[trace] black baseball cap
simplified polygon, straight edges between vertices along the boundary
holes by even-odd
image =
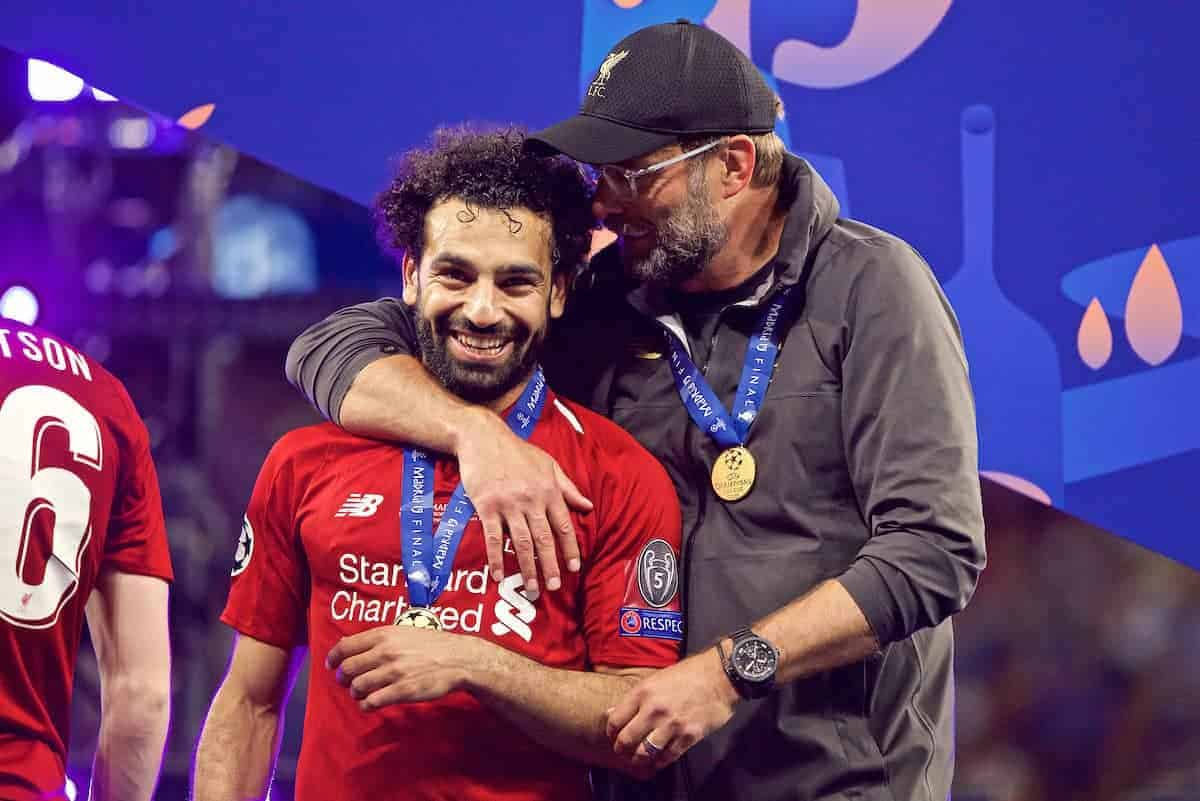
[[[616,163],[648,153],[687,137],[710,134],[761,133],[773,131],[776,119],[776,96],[752,62],[740,49],[716,32],[682,19],[675,22],[646,27],[628,35],[610,50],[587,89],[578,115],[529,136],[529,145],[536,150],[561,152],[581,162],[596,164]]]

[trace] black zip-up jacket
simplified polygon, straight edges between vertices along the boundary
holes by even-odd
[[[698,801],[843,799],[945,801],[953,774],[953,632],[949,617],[968,603],[985,560],[974,411],[958,324],[929,267],[908,244],[884,232],[839,216],[836,198],[807,162],[788,154],[780,189],[787,217],[778,255],[756,292],[711,316],[703,336],[688,330],[693,353],[726,408],[731,406],[750,336],[766,299],[782,285],[803,283],[804,301],[787,331],[771,384],[745,443],[757,460],[757,482],[747,498],[730,504],[717,499],[710,486],[709,473],[719,448],[686,414],[672,379],[657,315],[672,320],[664,298],[623,285],[612,253],[600,254],[547,342],[544,361],[551,385],[622,424],[665,465],[678,491],[683,511],[687,653],[705,650],[718,638],[773,612],[827,579],[838,579],[859,605],[881,643],[881,651],[868,659],[785,685],[765,699],[740,703],[731,722],[687,753],[682,776],[687,797]],[[403,303],[387,298],[337,312],[298,337],[288,356],[287,376],[333,418],[360,367],[386,353],[416,352],[416,340]]]

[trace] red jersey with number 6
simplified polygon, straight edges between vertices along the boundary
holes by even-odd
[[[18,801],[63,797],[71,692],[86,603],[100,570],[111,569],[170,580],[172,575],[156,473],[150,455],[147,432],[122,384],[87,356],[48,333],[8,320],[0,320],[0,666],[0,798]]]

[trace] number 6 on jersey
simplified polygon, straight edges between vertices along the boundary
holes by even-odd
[[[0,617],[19,627],[39,629],[54,625],[61,610],[77,589],[82,557],[91,535],[91,494],[81,477],[61,467],[43,467],[43,440],[53,427],[65,430],[73,461],[87,469],[101,470],[103,459],[101,437],[96,418],[68,394],[48,386],[32,385],[15,388],[0,406],[0,486],[7,488],[0,496]],[[33,540],[35,522],[44,515],[52,515],[50,551],[39,581],[26,581],[42,567],[29,562],[38,551]]]

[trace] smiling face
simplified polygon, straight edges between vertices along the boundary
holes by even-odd
[[[707,159],[700,158],[667,167],[660,172],[638,178],[636,199],[624,197],[605,181],[599,182],[593,205],[593,212],[605,225],[620,236],[620,250],[627,273],[639,280],[661,285],[676,286],[700,274],[728,240],[728,230],[717,209],[707,173]],[[682,150],[677,144],[619,165],[628,169],[636,170],[680,154]]]
[[[422,362],[449,390],[468,401],[502,409],[515,401],[537,362],[550,319],[561,316],[565,304],[566,276],[552,277],[552,232],[549,220],[524,208],[496,209],[475,207],[456,197],[434,203],[425,217],[424,245],[419,262],[407,253],[404,259],[404,301],[415,310]]]

